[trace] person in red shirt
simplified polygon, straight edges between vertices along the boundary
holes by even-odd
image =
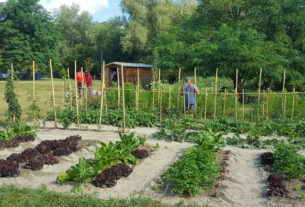
[[[87,72],[86,75],[86,83],[88,90],[88,92],[91,96],[92,94],[92,75],[91,77],[90,72]]]
[[[80,68],[76,74],[76,77],[77,81],[78,91],[79,97],[81,97],[84,91],[82,90],[83,86],[82,88],[83,85],[82,85],[85,81],[85,73],[83,72],[82,71]]]

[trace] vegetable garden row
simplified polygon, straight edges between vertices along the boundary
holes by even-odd
[[[168,188],[174,193],[182,195],[195,196],[208,189],[212,190],[212,196],[217,196],[222,187],[221,183],[226,177],[228,161],[235,153],[224,149],[229,144],[244,148],[267,148],[271,151],[259,155],[263,166],[268,176],[266,184],[267,190],[266,195],[272,196],[289,197],[291,191],[299,192],[295,199],[304,198],[305,157],[298,153],[304,148],[304,120],[279,123],[269,122],[256,124],[231,120],[224,120],[195,122],[190,116],[182,119],[165,119],[158,131],[154,134],[153,138],[175,141],[189,141],[195,144],[184,152],[182,156],[160,175],[159,182],[155,190]],[[143,137],[135,137],[134,133],[128,134],[120,134],[120,141],[104,143],[94,149],[94,158],[89,159],[81,156],[79,162],[57,176],[57,184],[74,183],[74,192],[82,192],[82,183],[90,183],[97,187],[114,187],[118,180],[129,176],[133,171],[134,166],[141,165],[140,160],[149,157],[157,150],[159,146],[150,146],[145,144],[147,139]],[[62,140],[44,141],[32,148],[26,149],[19,153],[13,153],[4,160],[0,160],[0,177],[19,176],[19,167],[34,170],[40,170],[45,165],[53,165],[58,163],[58,156],[67,156],[79,150],[80,136],[71,136]],[[15,147],[18,145],[2,144],[9,143],[30,142],[34,140],[35,132],[32,128],[23,126],[2,131],[2,139],[1,144],[2,148]],[[246,138],[236,137],[230,138],[224,138],[224,133],[235,132],[238,137],[240,133],[246,133]],[[268,140],[262,140],[261,136],[271,135],[275,136]],[[287,139],[277,140],[278,135],[287,135]],[[297,184],[291,188],[291,180]],[[8,134],[13,135],[10,140]],[[221,158],[221,153],[225,155]]]

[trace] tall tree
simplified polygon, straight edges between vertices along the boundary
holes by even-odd
[[[122,0],[121,4],[123,12],[127,13],[129,17],[129,21],[126,28],[125,35],[121,38],[121,42],[123,47],[123,51],[131,53],[138,57],[136,59],[144,59],[148,54],[147,48],[150,45],[157,34],[165,30],[168,26],[175,25],[179,25],[183,23],[185,19],[192,15],[196,8],[197,2],[196,0],[180,0],[176,1],[172,0]]]
[[[0,40],[0,51],[2,51],[2,59],[3,63],[1,67],[2,71],[6,71],[9,67],[10,63],[14,63],[15,69],[20,70],[24,69],[25,70],[29,69],[33,60],[36,61],[37,68],[39,68],[40,72],[45,72],[48,67],[48,60],[53,59],[57,60],[59,56],[57,50],[59,40],[61,36],[47,11],[39,4],[39,0],[9,0],[6,2],[0,3],[0,31],[1,35]]]

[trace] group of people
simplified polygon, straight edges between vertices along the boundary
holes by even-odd
[[[185,110],[188,114],[190,112],[194,112],[197,110],[196,99],[196,95],[199,95],[199,91],[196,85],[191,83],[191,77],[186,77],[185,80],[185,84],[181,87],[180,94],[182,96],[184,96],[185,102]],[[76,74],[77,81],[78,87],[78,93],[80,98],[84,92],[83,82],[84,84],[85,82],[89,94],[92,95],[92,77],[89,72],[82,72],[82,70],[79,70]]]
[[[85,83],[87,88],[87,93],[91,95],[92,95],[92,75],[91,77],[90,72],[82,72],[82,71],[80,68],[79,70],[76,74],[77,84],[79,97],[81,97],[83,93],[84,95],[84,90],[83,83]]]

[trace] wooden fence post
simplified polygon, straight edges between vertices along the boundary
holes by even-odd
[[[68,77],[69,87],[69,91],[70,105],[70,110],[72,110],[73,104],[72,98],[73,98],[72,92],[72,88],[70,79],[69,68],[68,69]],[[76,95],[77,97],[77,94]]]
[[[80,92],[81,96],[81,108],[83,106],[83,102],[84,90],[84,86],[83,73],[83,68],[81,67],[82,80],[82,84]]]
[[[52,65],[52,61],[50,58],[50,70],[51,76],[52,92],[53,105],[54,115],[54,127],[57,128],[57,124],[56,109],[55,94],[54,85],[53,74]]]
[[[14,74],[13,63],[11,63],[11,79],[14,80]]]
[[[62,95],[63,101],[63,106],[65,110],[65,81],[63,78],[63,97]]]
[[[153,84],[154,82],[152,89],[152,96],[153,94],[152,100],[153,98],[152,103],[152,107],[154,110],[155,102],[155,89],[154,91],[155,85],[155,79],[154,77]]]
[[[218,78],[218,67],[216,70],[215,84],[214,93],[214,113],[213,118],[215,121],[216,117],[216,114],[217,110],[216,112],[217,108],[217,92]]]
[[[160,88],[160,94],[161,92],[160,97],[160,123],[162,123],[162,88]]]
[[[194,69],[194,82],[197,87],[197,71],[195,67]]]
[[[122,79],[121,77],[122,83],[122,95],[123,111],[123,126],[124,124],[123,128],[124,126],[123,130],[124,130],[123,132],[127,131],[126,130],[126,119],[125,104],[125,100],[124,85],[124,70],[123,72],[124,68],[122,64],[121,66],[121,75]]]
[[[224,96],[224,100],[223,113],[223,117],[225,117],[226,111],[226,100],[227,90],[225,87]]]
[[[293,88],[293,95],[292,106],[291,119],[293,120],[294,119],[294,115],[295,101],[295,88]]]
[[[263,100],[262,105],[263,103],[262,110],[262,115],[264,118],[265,114],[265,101],[264,103],[265,99],[265,92],[263,92]]]
[[[160,102],[160,89],[161,85],[160,87],[161,83],[161,72],[159,68],[158,70],[158,75],[159,73],[158,82],[158,105]]]
[[[284,110],[284,96],[285,90],[286,76],[286,68],[284,71],[283,77],[283,81],[282,96],[282,110]]]
[[[237,120],[237,115],[238,111],[237,113],[237,107],[238,93],[238,69],[236,69],[236,80],[235,95],[235,120]]]
[[[103,61],[103,63],[101,72],[102,78],[101,76],[102,80],[101,97],[100,106],[100,110],[99,125],[99,131],[101,130],[102,124],[102,115],[103,111],[104,97],[104,92],[105,80],[104,76],[105,70],[105,61]]]
[[[268,122],[269,116],[269,102],[270,88],[268,88],[267,102],[266,105],[266,119]]]
[[[36,99],[36,94],[35,79],[35,61],[33,61],[33,99],[34,103]]]
[[[245,116],[245,93],[243,88],[242,93],[242,119],[244,122]]]
[[[78,102],[79,96],[78,91],[77,76],[77,64],[75,59],[74,63],[75,77],[75,100],[76,104],[77,120],[77,126],[78,130],[80,129],[79,114],[79,107]]]
[[[136,96],[136,109],[138,112],[139,106],[139,96],[140,82],[139,68],[137,68],[137,81]]]
[[[169,101],[168,108],[170,111],[171,105],[171,86],[169,84]]]
[[[118,66],[117,69],[117,86],[118,100],[118,110],[120,110],[120,74]]]
[[[181,74],[181,68],[179,68],[178,77],[178,83],[177,98],[177,109],[179,109],[179,94],[180,88]]]
[[[284,104],[283,115],[283,119],[287,118],[286,117],[286,111],[287,97],[287,90],[285,90],[284,95]]]
[[[261,88],[262,74],[262,68],[260,68],[259,84],[258,87],[258,102],[257,115],[258,117],[260,110],[260,104],[261,92]]]
[[[208,91],[209,90],[205,89],[205,104],[204,109],[205,107],[204,115],[204,119],[208,118],[207,117],[207,103]]]

